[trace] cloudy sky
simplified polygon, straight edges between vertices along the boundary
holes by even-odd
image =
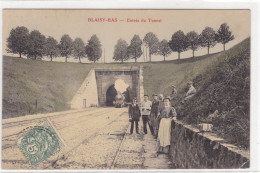
[[[62,35],[69,34],[73,40],[79,36],[86,43],[94,33],[97,35],[101,42],[103,51],[105,48],[105,56],[106,62],[112,62],[114,47],[118,39],[124,39],[129,44],[132,37],[136,34],[138,34],[142,40],[146,33],[151,32],[155,33],[160,40],[165,39],[169,41],[174,32],[181,30],[186,34],[188,32],[193,30],[199,33],[207,26],[211,27],[215,30],[217,30],[221,24],[225,22],[229,25],[231,30],[235,37],[235,39],[226,45],[227,49],[240,42],[250,36],[250,10],[3,10],[3,54],[7,55],[6,50],[6,41],[11,29],[21,25],[27,27],[30,31],[34,30],[38,30],[47,37],[52,36],[59,42]],[[210,50],[211,53],[221,51],[223,48],[221,44],[219,44]],[[196,52],[195,51],[195,56],[206,54],[208,49],[203,48]],[[192,55],[192,51],[186,51],[181,54],[181,58],[186,58]],[[176,52],[170,55],[167,59],[177,59],[178,56]],[[157,61],[163,60],[162,56],[152,56],[152,60]],[[149,18],[153,20],[159,20],[159,22],[149,22]],[[64,58],[57,58],[57,61],[64,61]],[[144,61],[144,56],[142,56],[138,61]],[[142,22],[142,18],[146,20],[146,22]],[[69,61],[75,61],[72,57]],[[138,22],[131,22],[133,21],[140,21]],[[104,58],[104,53],[102,59]]]

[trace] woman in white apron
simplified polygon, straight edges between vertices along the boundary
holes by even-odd
[[[176,117],[177,115],[175,110],[170,104],[170,98],[164,98],[163,101],[164,105],[162,109],[160,110],[159,111],[158,121],[160,122],[159,124],[159,128],[157,141],[156,148],[157,154],[160,153],[164,153],[168,154],[169,153],[171,138],[171,124],[173,117]]]

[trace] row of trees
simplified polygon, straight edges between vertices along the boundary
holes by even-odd
[[[194,58],[194,52],[200,48],[205,47],[208,49],[208,55],[210,49],[218,43],[223,44],[223,48],[225,51],[225,44],[234,39],[234,37],[227,24],[224,22],[216,32],[211,27],[205,27],[201,34],[197,34],[194,30],[186,34],[186,35],[180,30],[174,33],[170,41],[163,39],[161,42],[154,33],[150,32],[146,34],[142,41],[138,35],[134,35],[129,46],[125,40],[119,39],[116,45],[115,45],[113,58],[114,60],[123,62],[133,58],[135,61],[143,55],[142,47],[143,43],[149,51],[149,61],[152,61],[151,56],[154,55],[160,55],[164,57],[164,59],[173,52],[178,52],[178,60],[182,51],[192,50]],[[77,38],[73,41],[68,34],[63,35],[59,43],[52,37],[47,38],[37,30],[29,31],[26,27],[22,26],[11,30],[10,34],[7,40],[7,52],[17,54],[20,56],[24,55],[32,59],[38,59],[45,56],[49,57],[52,61],[54,57],[60,56],[65,57],[65,63],[70,56],[73,56],[81,62],[81,59],[86,57],[91,61],[98,62],[102,55],[101,43],[96,35],[92,35],[86,46],[81,38]]]
[[[10,34],[7,40],[7,52],[17,54],[21,57],[23,55],[27,56],[27,58],[36,59],[42,58],[44,56],[48,56],[52,61],[54,57],[60,56],[65,57],[65,63],[70,56],[73,56],[81,62],[82,57],[87,57],[91,61],[95,62],[101,58],[102,54],[101,43],[96,35],[92,35],[86,46],[81,38],[77,38],[73,41],[70,36],[66,34],[62,36],[59,44],[52,36],[47,38],[37,30],[30,31],[26,27],[22,26],[11,30]]]
[[[150,32],[146,34],[142,41],[138,35],[134,35],[131,41],[129,47],[125,40],[119,39],[115,46],[113,59],[116,61],[120,61],[122,62],[131,59],[137,60],[143,53],[141,49],[143,42],[149,51],[149,59],[151,62],[151,55],[162,55],[164,58],[168,56],[173,52],[178,52],[178,59],[180,59],[180,54],[185,51],[192,50],[194,58],[194,52],[200,48],[205,47],[207,48],[209,53],[210,48],[214,47],[218,43],[223,44],[223,48],[225,52],[225,44],[234,39],[234,37],[229,29],[229,26],[224,22],[216,32],[210,27],[205,27],[201,34],[197,34],[194,30],[186,34],[186,35],[180,30],[174,33],[170,41],[164,40],[160,41],[154,33]]]

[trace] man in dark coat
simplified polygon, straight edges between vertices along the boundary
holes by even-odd
[[[134,124],[135,122],[136,132],[138,134],[139,134],[138,123],[140,119],[141,114],[139,106],[138,106],[136,98],[135,99],[134,97],[133,102],[130,106],[129,104],[129,120],[131,123],[131,127],[130,132],[132,135],[133,131]]]
[[[157,134],[157,130],[158,130],[156,127],[156,119],[158,115],[159,109],[159,103],[158,96],[159,95],[155,94],[154,93],[153,98],[151,109],[151,112],[150,117],[151,125],[152,125],[154,129],[155,135]]]

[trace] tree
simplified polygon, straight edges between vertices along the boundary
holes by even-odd
[[[7,49],[6,49],[8,53],[19,54],[20,59],[22,54],[25,55],[26,53],[27,46],[29,39],[29,30],[25,27],[23,26],[19,27],[19,26],[14,29],[11,30],[8,38],[7,39]]]
[[[216,34],[216,38],[217,42],[218,42],[222,44],[223,44],[223,48],[225,52],[225,44],[234,39],[234,35],[233,37],[231,30],[230,32],[229,27],[226,23],[225,23],[221,24],[221,25]]]
[[[137,62],[137,58],[138,58],[142,55],[141,44],[142,46],[142,41],[138,35],[134,35],[134,37],[132,39],[127,51],[130,58],[135,59],[135,62]]]
[[[45,51],[45,55],[49,56],[52,62],[53,58],[53,57],[57,57],[59,54],[58,42],[52,37],[48,37],[46,40]]]
[[[192,51],[193,53],[193,58],[194,56],[194,51],[198,49],[200,44],[200,42],[199,35],[194,31],[190,31],[192,32],[187,33],[186,38],[187,36],[189,47]]]
[[[94,63],[100,59],[102,55],[102,51],[101,46],[102,46],[97,36],[96,35],[92,35],[92,36],[88,42],[88,45],[86,47],[86,53],[88,57],[88,58],[90,61],[94,61]]]
[[[165,57],[166,57],[172,53],[171,48],[170,49],[168,41],[164,39],[164,40],[161,41],[159,45],[159,54],[163,56],[164,57],[164,61],[165,61]]]
[[[73,42],[69,35],[66,34],[62,36],[60,42],[59,47],[60,53],[62,57],[65,57],[65,62],[67,62],[67,58],[72,54],[73,50]]]
[[[208,53],[209,55],[209,51],[210,47],[214,47],[216,44],[215,32],[212,28],[208,27],[206,27],[202,32],[200,36],[200,42],[202,47],[207,47],[208,49]]]
[[[158,53],[159,49],[159,40],[155,34],[151,32],[150,32],[146,34],[143,40],[143,41],[149,49],[149,59],[151,63],[151,55]]]
[[[117,44],[115,46],[114,50],[114,54],[113,59],[116,61],[121,61],[123,64],[123,61],[128,60],[129,57],[127,51],[128,45],[126,41],[121,39],[120,38],[117,42]]]
[[[180,53],[187,50],[188,46],[188,40],[184,33],[182,33],[184,32],[180,30],[176,32],[172,35],[172,39],[169,42],[169,46],[172,50],[174,52],[178,52],[178,59],[180,59]]]
[[[35,61],[38,58],[43,58],[41,57],[45,54],[45,50],[46,40],[45,36],[41,34],[38,30],[32,30],[29,36],[29,41],[27,45],[28,46],[26,52],[27,57],[29,58],[33,58]]]
[[[81,58],[84,58],[86,54],[85,51],[85,47],[84,43],[81,38],[76,38],[74,42],[73,43],[73,53],[75,57],[75,58],[79,59],[80,64],[81,62]]]

